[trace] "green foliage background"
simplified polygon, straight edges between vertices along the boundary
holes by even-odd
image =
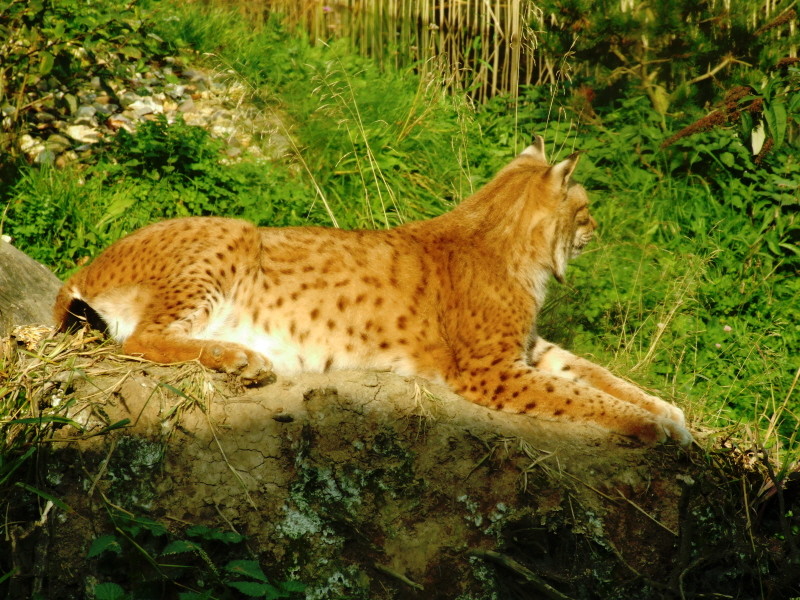
[[[264,111],[282,115],[296,148],[284,161],[221,161],[221,142],[182,122],[153,121],[142,125],[135,135],[121,133],[81,164],[58,170],[28,166],[9,153],[3,163],[4,230],[18,246],[64,276],[119,237],[151,221],[180,215],[214,214],[244,217],[261,225],[334,224],[343,227],[385,227],[442,213],[485,182],[537,133],[544,134],[553,158],[578,149],[584,151],[577,177],[590,191],[601,234],[591,249],[573,265],[567,287],[554,286],[542,322],[542,332],[578,352],[592,356],[683,405],[697,424],[723,426],[745,421],[766,434],[779,430],[786,445],[793,446],[799,409],[795,387],[800,336],[798,266],[798,130],[800,87],[797,63],[776,64],[790,40],[786,22],[749,25],[734,10],[709,25],[715,6],[672,1],[621,13],[619,3],[543,2],[543,12],[557,16],[539,38],[541,52],[565,57],[552,84],[524,88],[517,99],[500,95],[481,107],[446,89],[446,73],[421,79],[414,70],[379,69],[369,58],[354,55],[345,39],[312,45],[302,32],[287,31],[277,17],[256,30],[234,13],[158,3],[129,3],[124,9],[96,0],[75,19],[76,0],[3,4],[2,82],[0,102],[15,109],[3,142],[9,150],[28,122],[22,97],[38,82],[72,85],[91,76],[110,77],[145,71],[166,55],[183,54],[184,60],[234,72],[252,91],[251,100]],[[748,85],[748,94],[722,118],[706,122],[691,135],[679,132],[723,106],[728,89]],[[772,150],[761,156],[751,151],[761,121]],[[715,76],[695,79],[730,58]],[[67,95],[53,105],[70,108]]]

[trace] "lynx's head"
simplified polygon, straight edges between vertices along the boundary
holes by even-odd
[[[580,155],[575,153],[555,165],[549,166],[545,154],[544,140],[539,136],[535,136],[533,144],[524,150],[515,161],[531,171],[530,183],[527,188],[525,210],[531,215],[537,241],[546,245],[547,250],[544,254],[549,256],[549,264],[556,279],[563,282],[568,260],[577,257],[592,239],[597,225],[588,208],[588,197],[584,188],[571,179]],[[546,248],[536,248],[537,253],[541,254]]]
[[[562,282],[568,261],[578,255],[591,240],[597,224],[589,212],[587,195],[583,187],[571,180],[579,156],[575,154],[553,165],[547,163],[543,138],[536,136],[533,144],[524,150],[488,183],[441,220],[442,225],[456,226],[470,237],[471,245],[483,249],[488,256],[502,256],[507,261],[509,271],[523,279],[538,295],[542,294],[550,275]]]

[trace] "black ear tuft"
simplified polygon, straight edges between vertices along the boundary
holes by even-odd
[[[545,142],[542,136],[538,135],[534,135],[533,138],[532,144],[539,152],[543,157],[546,154],[545,149]]]
[[[575,152],[565,159],[551,167],[549,171],[549,175],[558,179],[562,185],[566,185],[575,169],[580,155],[580,152]]]
[[[541,136],[535,135],[533,139],[533,143],[522,151],[521,154],[531,156],[546,164],[547,162],[545,151],[545,144],[544,140]]]

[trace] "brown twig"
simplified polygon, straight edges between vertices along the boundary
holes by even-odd
[[[679,537],[678,533],[665,525],[642,508],[630,499],[625,496],[620,490],[617,490],[618,496],[627,502],[637,510],[666,531],[670,533],[675,537]]]
[[[729,55],[722,60],[722,62],[712,69],[710,69],[704,74],[687,81],[690,86],[704,80],[712,77],[721,70],[730,65],[735,64],[739,64],[751,67],[752,65],[736,59],[733,56]]]
[[[387,566],[376,563],[373,565],[377,570],[384,574],[394,578],[409,586],[419,591],[424,591],[424,586],[413,581],[404,575],[387,567]]]
[[[535,587],[542,596],[552,600],[572,600],[554,588],[544,581],[529,569],[512,558],[494,551],[473,550],[470,554],[477,557],[487,559],[508,569],[518,574]]]
[[[791,8],[781,14],[770,22],[756,30],[753,35],[755,38],[765,32],[780,26],[793,20],[797,15],[795,8]]]

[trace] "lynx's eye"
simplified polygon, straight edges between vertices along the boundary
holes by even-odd
[[[585,204],[576,212],[574,220],[574,235],[572,251],[572,258],[578,256],[585,246],[591,241],[596,224],[594,220],[589,213],[588,208]]]
[[[584,206],[576,212],[575,221],[576,226],[581,227],[589,227],[592,223],[592,219],[589,213],[588,208]]]

